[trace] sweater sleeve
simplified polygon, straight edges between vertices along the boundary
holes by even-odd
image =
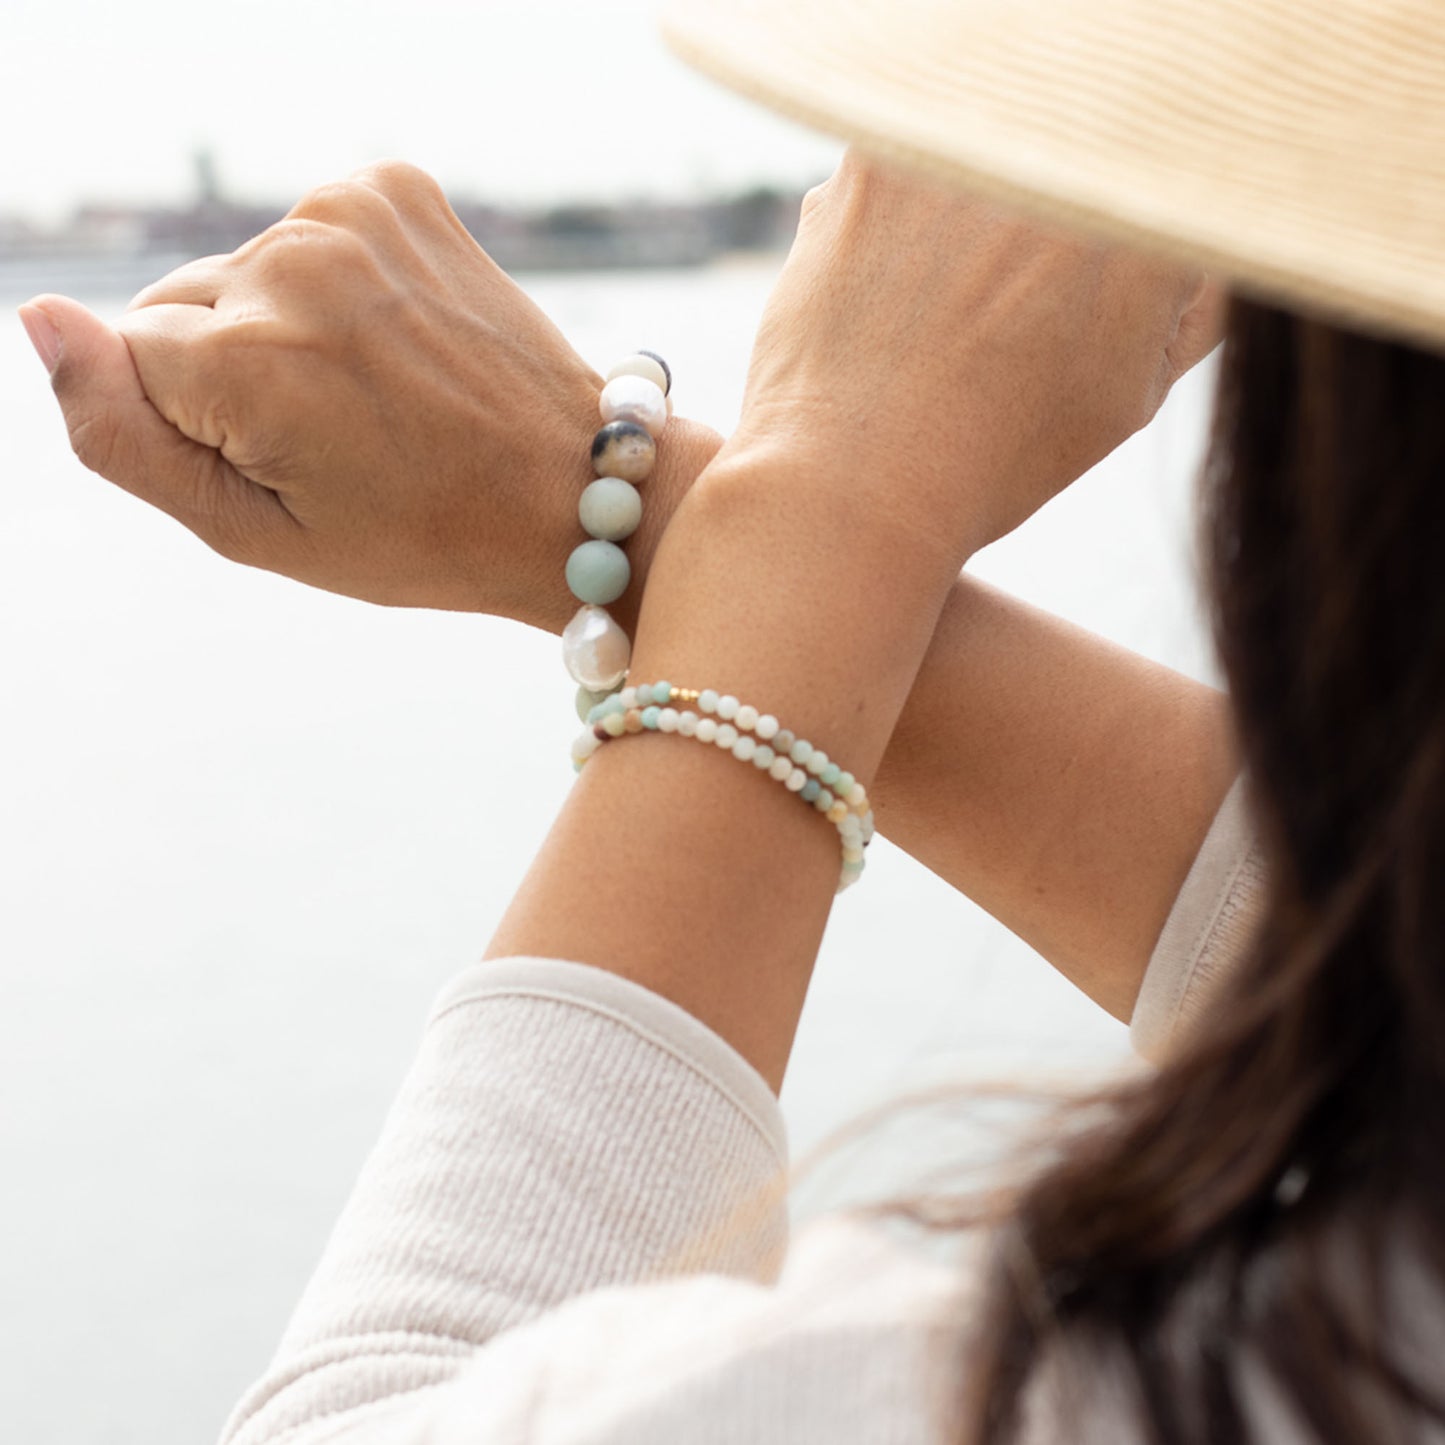
[[[1148,1059],[1159,1060],[1202,1019],[1223,980],[1238,966],[1254,938],[1261,917],[1267,879],[1264,859],[1247,806],[1244,778],[1235,782],[1220,808],[1169,915],[1148,966],[1131,1021],[1131,1040],[1136,1050]]]
[[[390,1415],[400,1399],[448,1382],[489,1341],[585,1291],[702,1272],[759,1282],[775,1280],[785,1248],[785,1135],[778,1104],[764,1080],[724,1041],[670,1001],[603,970],[553,960],[510,959],[475,966],[444,992],[425,1031],[420,1052],[266,1375],[239,1403],[222,1436],[227,1445],[310,1445],[369,1418]]]

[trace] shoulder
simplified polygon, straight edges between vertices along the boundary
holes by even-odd
[[[974,1311],[976,1268],[971,1261],[936,1261],[869,1224],[830,1218],[802,1231],[776,1287],[711,1276],[595,1291],[496,1341],[426,1407],[427,1428],[415,1437],[432,1445],[552,1445],[664,1445],[746,1441],[752,1445],[867,1442],[873,1445],[946,1439],[961,1349]]]

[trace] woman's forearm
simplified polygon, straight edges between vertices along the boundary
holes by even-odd
[[[882,762],[873,791],[879,831],[1022,937],[1082,990],[1116,1016],[1127,1019],[1159,931],[1236,769],[1226,698],[1218,692],[991,588],[965,573],[953,584],[933,639]],[[668,433],[644,530],[630,544],[638,581],[615,610],[630,632],[637,618],[632,607],[673,507],[722,446],[721,436],[694,423],[679,421]],[[555,630],[566,622],[560,597]]]

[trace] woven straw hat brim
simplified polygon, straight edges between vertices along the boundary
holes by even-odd
[[[1440,0],[673,0],[663,22],[666,40],[683,59],[730,87],[804,123],[1036,213],[1205,266],[1244,291],[1357,326],[1445,348],[1445,4]]]

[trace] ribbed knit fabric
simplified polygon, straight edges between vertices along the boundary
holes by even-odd
[[[1216,816],[1159,939],[1137,1000],[1131,1023],[1131,1041],[1140,1055],[1157,1061],[1173,1042],[1187,1034],[1205,1015],[1221,978],[1249,945],[1259,923],[1264,900],[1266,866],[1246,804],[1246,786],[1243,778],[1235,782]]]
[[[673,1004],[602,969],[543,959],[511,959],[470,968],[442,995],[403,1089],[266,1376],[239,1404],[224,1434],[226,1445],[565,1445],[913,1445],[950,1438],[971,1323],[975,1268],[921,1257],[872,1227],[835,1219],[805,1229],[783,1268],[785,1141],[779,1106],[762,1079],[727,1043]],[[1152,1048],[1191,1016],[1243,937],[1256,877],[1236,794],[1217,819],[1167,925],[1140,1003],[1150,1020],[1135,1026]],[[1131,1442],[1105,1394],[1088,1427],[1115,1445]],[[1043,1415],[1038,1440],[1085,1439],[1077,1420],[1061,1435]]]

